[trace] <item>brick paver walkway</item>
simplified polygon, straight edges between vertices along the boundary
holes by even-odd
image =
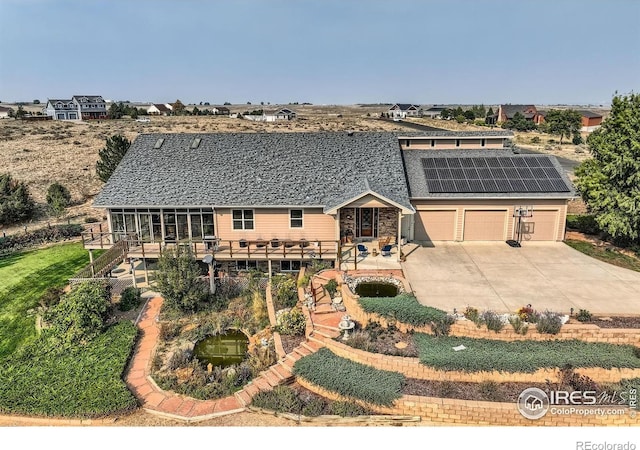
[[[134,353],[128,370],[125,379],[128,386],[141,403],[142,408],[151,413],[174,419],[195,422],[206,420],[218,416],[244,411],[254,395],[263,390],[269,390],[278,385],[291,383],[293,379],[292,370],[295,361],[317,350],[320,346],[313,342],[307,342],[302,344],[275,365],[264,371],[247,386],[233,395],[220,399],[202,401],[162,390],[154,383],[150,375],[151,362],[159,337],[159,329],[157,320],[163,300],[161,297],[154,297],[148,303],[138,323],[141,335],[134,349]]]

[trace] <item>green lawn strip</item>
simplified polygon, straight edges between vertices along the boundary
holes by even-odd
[[[137,328],[130,322],[122,322],[111,327],[104,333],[85,346],[79,346],[61,349],[51,340],[44,337],[31,342],[0,362],[0,412],[14,414],[86,418],[102,416],[136,408],[136,400],[122,379],[122,375],[135,342]]]
[[[602,343],[592,343],[574,340],[524,341],[505,341],[446,336],[437,337],[430,335],[419,333],[414,335],[421,363],[430,367],[445,370],[457,370],[469,372],[490,371],[531,373],[541,368],[561,368],[567,365],[577,368],[585,367],[616,368],[640,368],[640,359],[633,354],[633,346]],[[464,350],[454,351],[453,347],[464,345]]]
[[[445,311],[435,308],[421,305],[413,295],[407,294],[401,294],[395,297],[360,297],[359,302],[364,311],[368,313],[376,313],[386,318],[394,319],[406,324],[417,326],[425,326],[432,322],[437,322],[445,318],[447,313]]]
[[[620,252],[608,250],[604,247],[597,247],[589,242],[574,240],[566,240],[565,243],[571,247],[589,256],[604,262],[606,262],[616,266],[640,272],[640,260],[621,253]]]
[[[19,345],[35,335],[34,322],[34,316],[27,315],[27,311],[37,306],[38,300],[42,293],[50,286],[64,286],[70,277],[89,262],[88,254],[79,243],[55,245],[44,249],[15,254],[0,259],[0,358],[13,352]]]
[[[379,370],[338,356],[325,347],[297,361],[294,366],[294,373],[315,384],[328,390],[350,398],[362,400],[373,404],[387,406],[392,405],[393,401],[401,397],[401,390],[405,379],[403,375],[395,372]]]

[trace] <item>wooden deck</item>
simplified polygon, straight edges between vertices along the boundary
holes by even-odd
[[[158,243],[146,242],[128,238],[128,257],[157,259],[166,249],[173,249],[179,246],[190,247],[196,259],[201,259],[204,255],[211,254],[217,260],[223,261],[236,260],[296,260],[335,259],[347,248],[342,248],[340,241],[314,241],[310,240],[288,241],[271,241],[261,240],[257,241],[227,240],[218,239],[198,242],[178,242],[170,241]],[[85,249],[107,249],[112,247],[111,242],[120,238],[109,233],[85,233],[83,237],[83,244]]]

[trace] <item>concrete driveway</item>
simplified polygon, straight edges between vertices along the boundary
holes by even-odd
[[[573,307],[576,313],[579,309],[587,309],[592,313],[608,315],[631,315],[640,314],[640,273],[617,267],[586,256],[563,243],[537,243],[525,242],[521,248],[513,248],[504,243],[480,243],[465,242],[439,244],[434,247],[418,247],[414,250],[406,249],[407,258],[402,268],[420,303],[452,312],[455,307],[461,313],[468,305],[481,310],[490,309],[500,313],[513,312],[530,303],[537,311],[551,310],[556,312],[568,314]]]

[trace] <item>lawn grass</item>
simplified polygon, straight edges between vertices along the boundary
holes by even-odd
[[[574,240],[566,240],[565,243],[571,247],[589,256],[604,262],[606,262],[616,266],[640,272],[640,260],[621,253],[620,252],[608,250],[604,247],[598,247],[589,242]]]
[[[630,345],[617,345],[605,343],[594,343],[575,340],[523,341],[505,341],[446,336],[437,337],[419,333],[414,336],[418,349],[420,362],[425,365],[444,370],[459,370],[468,372],[491,371],[532,373],[541,368],[561,368],[567,365],[577,368],[585,367],[616,368],[640,368],[640,358],[634,355],[634,347]],[[464,345],[464,350],[454,351],[453,347]]]
[[[27,314],[29,310],[37,306],[39,297],[49,286],[64,286],[73,274],[89,263],[88,252],[82,248],[81,243],[58,244],[44,249],[23,252],[0,258],[0,358],[12,353],[22,344],[35,335],[35,316]]]
[[[86,345],[59,346],[59,341],[50,338],[47,333],[23,346],[4,360],[0,360],[0,413],[9,414],[86,418],[101,417],[111,414],[134,410],[137,406],[137,401],[124,383],[122,376],[137,335],[137,329],[129,320],[109,327],[105,332]]]

